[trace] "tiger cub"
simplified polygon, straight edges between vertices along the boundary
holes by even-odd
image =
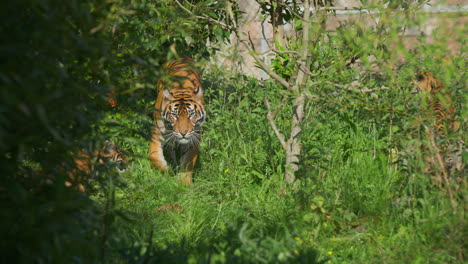
[[[83,151],[77,153],[73,160],[76,167],[72,170],[67,173],[71,181],[66,181],[66,186],[72,186],[81,192],[85,192],[85,187],[81,184],[82,180],[78,175],[89,175],[94,169],[93,163],[105,164],[113,167],[120,173],[124,172],[127,168],[128,159],[121,149],[118,145],[111,140],[106,140],[104,146],[99,150],[90,155]]]
[[[149,157],[152,168],[157,168],[163,171],[167,171],[168,165],[163,152],[163,148],[167,150],[169,157],[174,164],[178,165],[181,170],[181,181],[185,184],[192,184],[192,171],[194,166],[197,161],[201,136],[201,128],[206,116],[203,93],[199,73],[193,69],[191,59],[182,59],[165,64],[166,73],[169,77],[168,80],[159,80],[158,86],[159,91],[155,105],[153,115],[153,125],[151,133],[151,140],[149,148]]]

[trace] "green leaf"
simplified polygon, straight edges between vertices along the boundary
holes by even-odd
[[[252,170],[251,173],[258,177],[260,179],[265,179],[265,175],[256,171],[257,170]]]

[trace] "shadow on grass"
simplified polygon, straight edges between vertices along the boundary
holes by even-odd
[[[128,247],[124,245],[115,251],[112,259],[107,262],[111,263],[122,263],[244,263],[306,263],[310,264],[319,263],[324,263],[329,259],[323,259],[319,261],[319,253],[314,249],[309,247],[291,251],[284,237],[276,239],[261,232],[255,232],[251,232],[246,224],[221,230],[214,231],[205,238],[194,244],[189,241],[184,239],[177,243],[169,244],[165,246],[155,246],[153,243],[153,232],[151,231],[146,242]],[[255,237],[251,234],[255,233]]]

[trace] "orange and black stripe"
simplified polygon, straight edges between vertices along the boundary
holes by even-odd
[[[452,96],[449,91],[449,90],[444,87],[440,81],[436,79],[432,73],[428,71],[423,71],[418,73],[417,79],[418,81],[417,88],[419,92],[422,92],[425,96],[430,113],[430,118],[434,120],[434,125],[433,129],[440,133],[445,132],[445,125],[447,124],[451,132],[458,131],[458,123],[456,120],[455,112],[455,108],[452,100]]]

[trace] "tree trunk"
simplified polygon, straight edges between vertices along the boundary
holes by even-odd
[[[291,126],[291,134],[289,139],[286,144],[287,145],[286,156],[286,160],[285,164],[286,166],[285,179],[287,183],[292,184],[295,180],[295,172],[298,171],[299,156],[301,152],[302,145],[299,137],[302,130],[301,125],[304,115],[305,101],[305,97],[303,93],[302,93],[294,99],[293,106],[293,114]]]
[[[300,66],[297,73],[297,78],[292,88],[293,95],[295,96],[293,103],[293,114],[291,122],[291,126],[290,137],[286,144],[285,180],[287,183],[292,184],[296,180],[295,174],[299,168],[298,163],[299,163],[302,145],[300,139],[300,134],[302,130],[301,126],[304,116],[304,112],[306,101],[305,102],[306,97],[304,93],[304,90],[307,83],[308,77],[302,69],[301,71]],[[300,55],[298,58],[298,64],[303,66],[304,68],[309,69],[311,61],[309,46],[309,32],[310,24],[309,20],[310,14],[310,0],[306,0],[304,3],[304,15],[302,45]]]
[[[273,38],[275,47],[278,48],[277,44],[278,45],[282,46],[280,47],[285,47],[284,30],[283,19],[282,15],[283,15],[282,9],[283,11],[283,0],[271,0],[271,2],[270,2],[272,6],[270,15],[271,17],[271,21],[273,32]],[[274,2],[276,5],[276,7],[274,7]]]

